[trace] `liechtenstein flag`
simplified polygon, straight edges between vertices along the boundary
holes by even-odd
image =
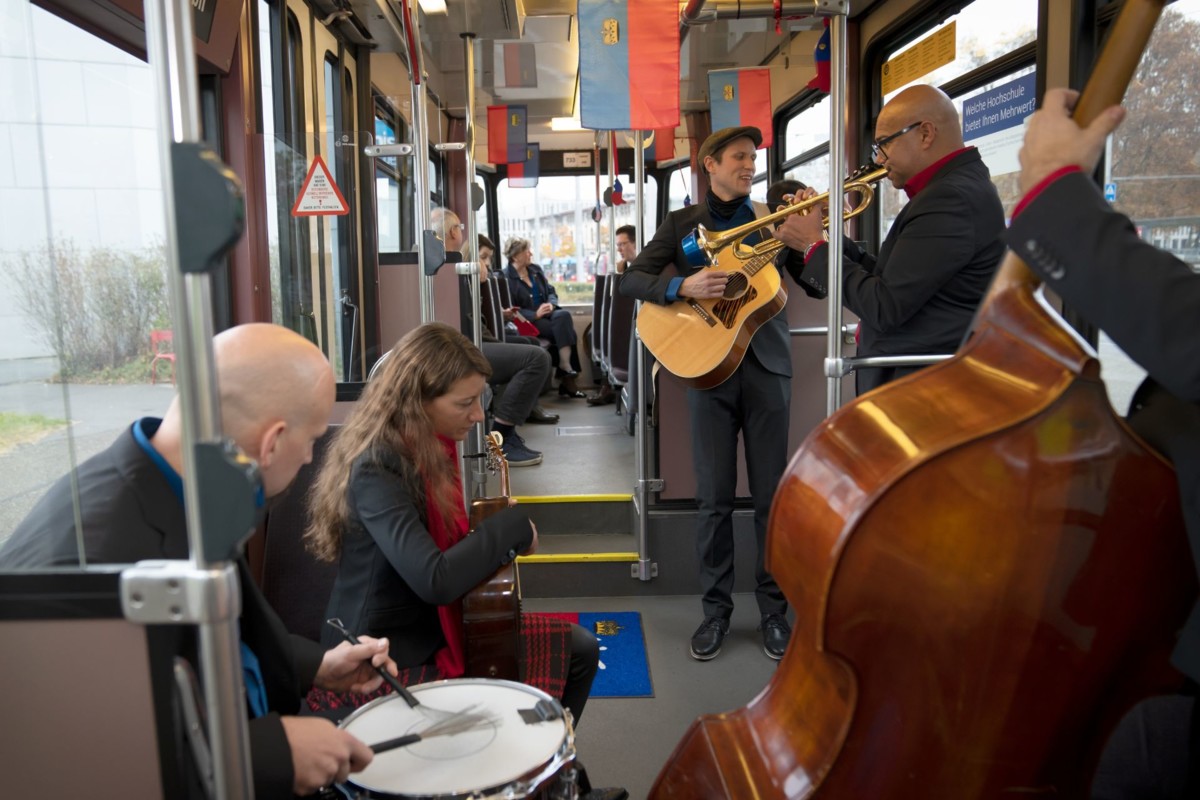
[[[509,162],[507,173],[508,181],[510,188],[532,188],[537,186],[540,172],[539,168],[540,148],[539,143],[529,143],[526,147],[525,159],[520,162]]]
[[[712,131],[728,127],[751,126],[757,127],[763,135],[762,149],[772,145],[772,113],[770,75],[769,68],[718,70],[709,72],[709,93]]]
[[[506,164],[520,162],[526,160],[527,134],[527,107],[522,105],[487,106],[488,122],[488,161],[494,164]]]
[[[597,130],[652,130],[680,124],[679,4],[677,0],[578,0],[580,43],[580,84],[581,126]]]

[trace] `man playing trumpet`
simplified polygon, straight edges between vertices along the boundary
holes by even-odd
[[[1004,210],[988,169],[974,146],[965,148],[957,109],[945,93],[929,85],[916,85],[901,92],[883,107],[876,124],[872,153],[874,162],[886,168],[890,182],[910,199],[894,221],[877,256],[868,255],[847,238],[844,245],[842,289],[844,306],[859,317],[858,356],[953,354],[961,343],[1003,253]],[[823,297],[828,283],[828,255],[820,213],[795,213],[784,219],[774,236],[805,257],[801,285],[816,286]],[[920,366],[861,368],[855,374],[858,395],[919,369]],[[809,189],[800,196],[807,199],[816,193]]]

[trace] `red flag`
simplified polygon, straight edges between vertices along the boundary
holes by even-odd
[[[770,68],[756,68],[735,70],[718,70],[709,72],[710,109],[712,129],[717,130],[728,127],[753,126],[758,128],[763,136],[762,149],[772,145],[772,110]]]
[[[580,67],[580,98],[582,127],[599,130],[651,130],[680,123],[680,89],[679,0],[637,0],[636,4],[621,0],[578,0]]]

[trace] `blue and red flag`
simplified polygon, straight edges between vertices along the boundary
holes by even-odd
[[[757,127],[763,135],[762,149],[772,145],[772,113],[770,72],[769,68],[735,70],[717,70],[709,72],[709,92],[711,119],[711,126],[714,131],[729,127],[752,126]]]
[[[540,172],[539,167],[540,147],[539,143],[529,143],[526,147],[525,157],[523,161],[509,162],[507,173],[509,186],[513,188],[532,188],[537,186]]]
[[[824,20],[824,31],[814,50],[814,62],[816,70],[816,76],[807,84],[807,88],[813,88],[826,94],[830,93],[831,88],[830,41],[830,20],[827,16]]]
[[[507,164],[524,161],[526,157],[527,133],[527,107],[522,105],[487,106],[488,122],[488,161],[494,164]]]
[[[620,0],[578,0],[580,43],[580,89],[581,125],[585,128],[600,130],[649,130],[678,125],[680,120],[680,71],[678,22],[679,6],[677,0],[640,0],[635,4]]]

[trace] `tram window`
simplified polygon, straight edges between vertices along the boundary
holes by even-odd
[[[803,155],[819,147],[828,147],[829,139],[830,104],[829,96],[824,98],[787,120],[784,129],[782,161],[786,162]]]
[[[1111,139],[1111,161],[1106,167],[1105,184],[1114,195],[1113,207],[1132,218],[1142,238],[1188,262],[1195,271],[1200,271],[1200,165],[1195,154],[1200,153],[1200,123],[1194,110],[1200,64],[1200,0],[1179,0],[1165,9],[1123,102],[1128,115]],[[1103,334],[1097,343],[1110,399],[1116,409],[1123,412],[1144,373]]]
[[[904,83],[889,87],[883,98],[885,102],[904,88],[915,83],[923,83],[939,86],[1036,40],[1038,0],[975,0],[958,13],[949,17],[941,24],[925,31],[885,55],[883,63],[898,64],[894,59],[953,24],[956,30],[955,56],[954,60],[928,73],[918,74]]]
[[[302,31],[294,13],[268,0],[260,0],[258,54],[263,86],[261,93],[264,159],[272,306],[272,321],[297,331],[316,342],[317,334],[314,318],[310,238],[310,227],[306,221],[291,216],[290,212],[307,170],[308,152],[313,146],[306,136]]]
[[[5,489],[0,498],[0,539],[2,543],[56,479],[109,445],[139,416],[162,416],[173,396],[169,367],[161,361],[158,384],[151,387],[152,330],[172,328],[166,285],[164,200],[159,163],[158,103],[153,70],[143,61],[29,2],[5,6],[4,68],[0,129],[0,212],[4,233],[0,240],[0,380],[5,385],[0,407],[0,471]]]
[[[598,205],[592,176],[543,176],[535,188],[511,188],[506,180],[500,183],[497,193],[501,255],[497,267],[505,266],[502,255],[505,244],[514,237],[529,239],[534,255],[534,262],[540,265],[557,290],[561,304],[592,304],[595,275],[610,273],[610,223],[615,228],[627,224],[636,224],[636,194],[628,176],[622,175],[624,204],[613,207],[612,218],[608,207],[602,205],[604,213],[600,224],[592,221],[592,211]],[[657,184],[647,180],[643,193],[643,202],[652,215],[657,205]],[[601,190],[608,181],[602,177]],[[653,232],[647,228],[647,240]]]
[[[413,203],[412,158],[390,157],[375,159],[376,194],[378,215],[378,252],[395,252],[408,251],[415,248],[413,229]],[[375,140],[377,144],[390,144],[409,141],[408,127],[405,121],[382,95],[375,93]]]
[[[668,212],[683,208],[690,201],[694,202],[695,198],[691,198],[692,188],[692,170],[690,165],[685,164],[672,172],[668,180]],[[645,240],[649,241],[654,231],[652,227],[647,227],[646,231]]]

